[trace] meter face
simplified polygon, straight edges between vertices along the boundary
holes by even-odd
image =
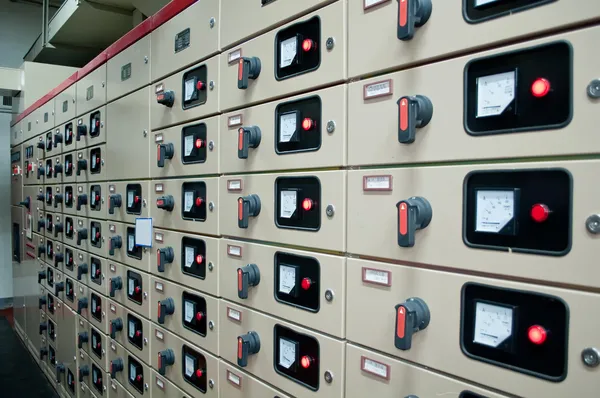
[[[501,344],[512,335],[513,319],[513,309],[507,307],[495,305],[483,302],[476,302],[476,308],[475,321],[474,342],[495,348]]]
[[[501,115],[506,109],[515,99],[516,83],[516,71],[484,76],[477,78],[477,113],[476,117],[479,118]]]
[[[502,230],[514,219],[515,201],[515,190],[478,190],[476,198],[476,232],[493,233],[503,233]]]

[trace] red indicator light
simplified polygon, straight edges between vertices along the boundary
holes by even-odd
[[[99,306],[96,307],[96,312],[100,312],[101,311],[101,307]]]
[[[540,98],[546,96],[549,92],[551,87],[550,83],[547,79],[543,78],[538,78],[532,83],[531,88],[531,93],[532,93],[534,97]]]
[[[316,43],[310,39],[304,39],[302,43],[302,47],[303,51],[308,52],[316,48]]]
[[[141,292],[141,288],[138,286],[136,286],[135,289],[134,288],[136,294],[139,294]]]
[[[310,211],[313,207],[313,203],[312,199],[308,198],[305,198],[302,202],[302,208],[306,211]]]
[[[100,232],[97,232],[96,235],[96,239],[99,239],[100,237]]]
[[[301,365],[304,369],[308,369],[311,365],[313,361],[311,357],[305,355],[300,359],[300,363]]]
[[[200,81],[198,81],[196,86],[197,90],[203,90],[205,89],[205,85],[204,82]]]
[[[136,381],[138,382],[142,380],[142,376],[141,375],[137,375],[136,377]]]
[[[538,345],[542,344],[546,341],[547,337],[547,332],[545,328],[541,326],[537,325],[532,325],[528,330],[528,337],[531,343]]]
[[[100,159],[98,156],[96,159],[96,164],[99,164],[100,163]]]
[[[196,148],[200,149],[201,148],[204,146],[204,141],[201,139],[196,139],[195,144]]]
[[[538,203],[538,204],[533,205],[530,212],[531,217],[535,222],[540,223],[546,221],[549,216],[550,212],[550,211],[547,205]]]
[[[101,270],[99,269],[96,270],[96,275],[99,276],[101,272]]]
[[[314,123],[312,119],[308,118],[304,118],[302,122],[302,128],[306,131],[310,130],[314,127]]]
[[[140,337],[142,333],[141,334],[141,330],[140,332],[139,330],[135,332],[136,337]]]
[[[203,318],[203,314],[202,312],[198,312],[196,315],[196,319],[197,321],[201,321]]]
[[[99,349],[101,348],[101,344],[99,341],[96,346],[98,350]],[[111,366],[112,368],[112,363]]]
[[[301,282],[301,286],[303,290],[307,290],[311,287],[312,283],[312,281],[310,278],[306,277],[307,278],[303,278]]]
[[[197,197],[195,201],[195,205],[198,207],[200,207],[202,205],[203,201],[204,200],[200,197]]]
[[[139,203],[140,198],[139,196],[135,196],[134,198],[134,202],[135,204]]]
[[[201,378],[203,375],[203,371],[199,369],[197,370],[196,370],[195,374],[197,378]]]
[[[198,264],[202,264],[203,260],[203,256],[201,255],[197,255],[196,258],[196,263]]]

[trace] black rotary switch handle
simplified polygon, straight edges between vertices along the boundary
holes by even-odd
[[[42,283],[41,282],[42,279],[46,279],[46,272],[42,271],[41,271],[39,272],[38,273],[38,283]]]
[[[405,144],[409,144],[415,142],[416,133],[416,129],[425,127],[432,120],[433,110],[433,105],[428,97],[421,95],[417,95],[415,96],[406,96],[402,97],[397,101],[398,107],[398,142]]]
[[[47,322],[41,322],[39,325],[39,334],[42,335],[44,331],[48,330],[47,329]]]
[[[116,292],[117,290],[121,290],[123,285],[122,280],[123,279],[119,276],[115,277],[110,279],[110,289],[109,293],[110,297],[115,297]]]
[[[168,366],[172,366],[175,362],[175,355],[172,349],[165,349],[167,350],[160,351],[158,355],[158,372],[163,376],[165,376],[166,372],[166,367]]]
[[[76,176],[80,176],[82,170],[87,170],[87,160],[85,159],[78,159],[77,162]]]
[[[60,363],[57,363],[55,368],[56,372],[56,382],[59,383],[60,383],[60,375],[64,373],[65,373],[65,368],[64,364]]]
[[[41,179],[41,176],[45,175],[45,167],[43,165],[39,165],[37,171],[37,178],[38,180]]]
[[[83,365],[79,367],[78,372],[78,380],[80,383],[84,381],[84,377],[90,376],[89,375],[90,371],[88,365]]]
[[[158,144],[157,147],[157,167],[163,168],[165,164],[165,159],[172,159],[175,151],[174,146],[172,143],[165,143],[163,144]]]
[[[241,267],[237,269],[237,275],[238,297],[241,299],[247,299],[249,287],[257,286],[260,282],[260,270],[256,264],[248,264],[248,265]]]
[[[241,57],[238,62],[238,89],[248,89],[249,79],[256,79],[260,75],[261,69],[261,60],[257,57]]]
[[[110,238],[109,245],[109,255],[114,256],[115,252],[115,249],[120,249],[122,246],[122,240],[121,236],[114,236]]]
[[[88,265],[85,263],[81,263],[83,264],[79,264],[77,268],[77,280],[80,281],[81,281],[82,275],[88,273]]]
[[[120,194],[111,194],[109,197],[109,208],[108,210],[109,214],[114,214],[114,210],[116,207],[120,208],[122,204],[122,198]]]
[[[49,355],[48,354],[48,350],[45,348],[41,348],[40,351],[40,360],[43,360],[45,356]]]
[[[89,334],[85,331],[78,333],[78,347],[79,349],[83,348],[83,343],[87,343],[89,339],[88,335]]]
[[[80,141],[82,136],[87,136],[87,126],[84,124],[80,124],[77,126],[76,135],[76,141]]]
[[[37,145],[36,145],[38,149],[43,149],[47,148],[45,146],[45,142],[41,140],[41,139],[40,137],[40,141],[38,141]]]
[[[59,282],[55,283],[55,296],[58,296],[60,291],[61,292],[64,291],[64,282]]]
[[[80,298],[78,301],[77,308],[77,312],[80,316],[81,314],[81,313],[84,308],[87,309],[88,307],[88,302],[87,298],[83,297],[85,298]]]
[[[175,309],[175,305],[174,300],[170,297],[165,299],[158,302],[158,323],[160,324],[164,324],[165,320],[166,315],[171,315],[174,313]]]
[[[38,305],[39,309],[42,309],[43,306],[47,304],[47,300],[45,296],[40,296]]]
[[[172,263],[174,259],[174,251],[172,247],[165,247],[167,248],[162,248],[157,250],[157,264],[158,272],[164,272],[165,270],[165,265],[168,264]]]
[[[63,202],[63,194],[57,193],[54,197],[54,208],[57,208],[58,206],[58,204],[62,204]]]
[[[55,149],[56,148],[58,143],[63,143],[63,137],[61,133],[60,132],[56,132],[54,135],[53,145]]]
[[[412,197],[408,199],[400,201],[396,204],[398,211],[398,245],[401,247],[413,247],[415,243],[415,237],[416,231],[427,227],[431,221],[432,217],[432,207],[427,199],[420,197]]]
[[[238,366],[242,367],[246,367],[248,363],[248,356],[256,354],[260,351],[261,345],[259,335],[255,331],[251,331],[244,335],[238,336],[237,341],[237,362]]]
[[[63,171],[63,166],[60,164],[56,164],[54,167],[54,178],[57,178],[57,176],[60,172],[61,175]]]
[[[238,198],[238,228],[248,228],[249,222],[249,217],[255,217],[260,214],[261,206],[261,202],[259,196],[255,194],[250,194],[250,195]]]
[[[123,322],[121,318],[117,318],[115,319],[110,321],[110,337],[113,339],[117,338],[116,337],[116,333],[122,331],[123,327]]]
[[[157,198],[156,202],[157,208],[162,209],[168,211],[172,211],[174,207],[175,202],[173,196],[171,195],[165,195],[158,198]]]
[[[45,197],[44,194],[40,193],[36,195],[36,197],[38,201],[43,201],[41,202],[45,201]]]
[[[27,209],[29,210],[31,205],[31,199],[28,195],[24,200],[25,201],[20,202],[19,205],[23,206]]]
[[[63,223],[58,223],[54,225],[54,234],[55,238],[58,237],[58,234],[63,232]]]
[[[41,255],[46,253],[46,249],[45,245],[39,245],[38,248],[38,257],[41,257]]]
[[[165,91],[157,95],[157,103],[165,106],[171,108],[174,104],[175,97],[175,93],[174,92],[169,90],[170,91]]]
[[[117,373],[123,371],[124,367],[124,364],[122,359],[120,358],[116,358],[116,359],[110,362],[110,374],[112,379],[115,379]]]
[[[399,5],[398,14],[397,39],[405,41],[410,40],[414,37],[416,27],[422,27],[429,19],[432,12],[432,0],[398,0]]]
[[[46,223],[45,220],[38,220],[37,227],[37,232],[41,232],[40,231],[41,228],[45,228],[46,227]]]
[[[427,304],[420,298],[414,297],[408,299],[403,303],[395,306],[396,314],[396,320],[394,340],[395,347],[401,350],[410,350],[412,342],[412,336],[416,333],[425,329],[429,324],[431,316]]]
[[[57,267],[59,263],[63,262],[64,258],[64,254],[60,253],[56,253],[54,256],[54,266]]]
[[[81,228],[77,230],[77,245],[81,245],[81,241],[84,240],[86,240],[88,237],[88,233],[86,228]]]
[[[261,141],[261,129],[257,126],[249,126],[245,127],[240,127],[238,130],[238,159],[247,159],[248,157],[249,148],[257,148]]]
[[[88,204],[88,201],[87,194],[79,194],[77,197],[77,202],[76,207],[77,211],[80,211],[82,206]]]

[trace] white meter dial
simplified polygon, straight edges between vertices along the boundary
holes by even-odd
[[[292,140],[293,136],[296,132],[297,128],[297,112],[293,112],[285,113],[280,116],[279,137],[279,142],[288,142]]]
[[[281,42],[280,47],[280,68],[288,67],[292,64],[297,52],[297,37],[295,36]]]
[[[515,215],[516,190],[478,190],[476,197],[476,232],[496,233],[503,233],[503,229],[508,225],[512,226]],[[514,234],[514,227],[510,232]]]
[[[508,307],[500,306],[482,302],[476,302],[476,308],[475,321],[474,342],[480,344],[496,348],[512,335],[513,321],[513,309]]]
[[[509,105],[514,101],[516,88],[516,71],[484,76],[477,78],[477,118],[496,116],[502,114]]]

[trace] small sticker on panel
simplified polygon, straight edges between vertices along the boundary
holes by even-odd
[[[227,180],[227,190],[230,192],[237,192],[242,191],[243,187],[243,183],[241,179],[233,179],[231,180]]]
[[[128,251],[132,252],[133,250],[134,252],[135,244],[135,236],[133,235],[129,235],[128,238]]]
[[[227,251],[228,255],[236,257],[241,257],[242,255],[242,247],[233,245],[227,245]]]
[[[366,10],[373,7],[386,2],[391,1],[389,0],[364,0],[363,3],[363,9]]]
[[[162,341],[163,339],[164,341],[164,334],[158,330],[156,330],[155,334],[156,338]]]
[[[116,231],[116,227],[115,224],[109,224],[109,231],[114,233]]]
[[[110,311],[114,313],[116,313],[116,306],[112,304],[110,306]]]
[[[164,390],[164,382],[160,379],[157,377],[156,378],[156,385],[162,390]]]
[[[373,175],[369,176],[363,176],[363,191],[392,191],[392,183],[393,177],[390,175]]]
[[[232,384],[237,387],[241,387],[242,379],[242,377],[235,374],[228,370],[227,371],[227,380]]]
[[[115,185],[109,185],[109,193],[115,193],[116,189]]]
[[[164,84],[162,83],[160,83],[155,86],[155,93],[158,94],[163,92],[164,90]]]
[[[370,359],[362,355],[361,360],[361,370],[386,380],[390,379],[390,369],[389,365]]]
[[[238,114],[228,117],[228,127],[232,127],[242,125],[243,121],[243,117],[242,114]]]
[[[242,57],[242,49],[240,48],[229,53],[228,56],[228,63],[231,64],[235,62]]]
[[[297,207],[297,191],[285,190],[280,191],[280,217],[283,218],[288,218],[288,219],[292,217],[296,211]]]
[[[161,291],[161,293],[164,289],[163,284],[159,282],[155,282],[155,288],[157,291]]]
[[[391,95],[393,94],[393,82],[391,79],[386,80],[372,83],[363,85],[363,100],[371,99]]]
[[[194,303],[189,301],[185,301],[184,304],[184,318],[185,322],[191,322],[194,317],[195,314]]]
[[[114,273],[115,271],[116,273],[116,266],[113,264],[111,264],[110,267],[110,271]]]
[[[162,243],[164,240],[164,235],[161,233],[155,233],[155,240],[158,242]]]
[[[184,194],[184,212],[189,212],[193,206],[194,204],[194,192],[192,191],[186,191]]]
[[[156,143],[160,143],[163,142],[163,134],[156,134],[155,137],[155,141]]]
[[[162,192],[164,191],[164,187],[163,184],[155,184],[155,192]]]
[[[184,142],[184,156],[190,156],[190,155],[194,148],[194,137],[193,135],[189,135],[185,137]]]
[[[192,266],[194,262],[195,258],[195,251],[193,247],[187,247],[186,245],[185,250],[185,267],[188,268]]]
[[[237,322],[241,322],[242,318],[242,314],[241,311],[228,307],[227,308],[227,317]]]
[[[296,278],[296,269],[297,268],[281,264],[279,267],[279,292],[286,294],[290,294],[291,291],[295,288]]]
[[[392,281],[391,280],[391,272],[372,268],[362,267],[362,278],[363,282],[368,283],[386,286],[391,286]]]

